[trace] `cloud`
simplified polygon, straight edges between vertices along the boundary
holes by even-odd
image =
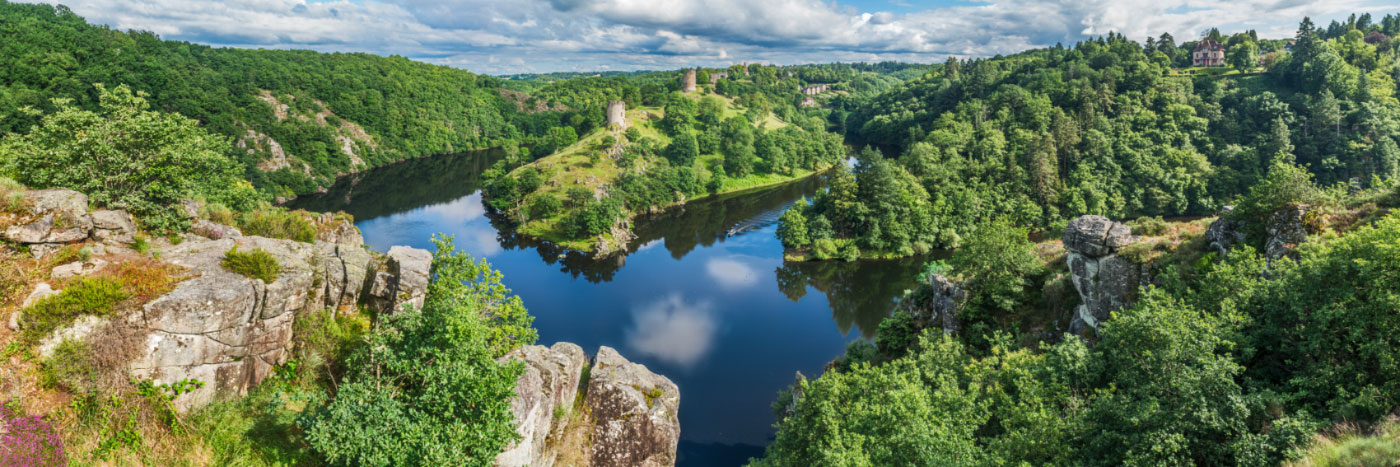
[[[731,258],[717,258],[706,261],[706,273],[724,289],[731,291],[756,286],[758,276],[753,268],[744,263]]]
[[[639,353],[682,368],[690,368],[701,360],[708,352],[713,343],[718,326],[717,319],[709,302],[687,303],[679,294],[672,294],[633,311],[633,325],[627,332],[626,338],[629,348]]]
[[[697,65],[722,66],[738,62],[789,63],[892,60],[936,63],[949,56],[974,57],[1004,54],[1116,32],[1138,40],[1168,32],[1180,41],[1193,39],[1212,26],[1227,31],[1255,29],[1268,38],[1290,36],[1305,14],[1321,24],[1354,12],[1386,13],[1395,7],[1372,0],[1086,0],[965,1],[946,6],[917,5],[913,2],[863,2],[864,6],[819,0],[464,0],[62,0],[74,11],[92,21],[124,29],[150,30],[171,39],[230,46],[350,51],[392,54],[489,73],[615,69],[670,69]]]

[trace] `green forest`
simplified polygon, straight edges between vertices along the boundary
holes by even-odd
[[[1145,46],[1116,34],[1066,47],[1034,50],[1007,57],[950,62],[925,76],[884,93],[855,109],[845,121],[848,143],[867,148],[850,184],[842,184],[790,215],[786,245],[814,257],[905,256],[962,245],[978,224],[995,218],[1050,232],[1074,216],[1093,213],[1113,217],[1210,215],[1231,204],[1264,175],[1272,161],[1282,159],[1306,166],[1322,185],[1375,186],[1400,176],[1400,104],[1395,95],[1397,79],[1396,41],[1375,41],[1383,26],[1370,24],[1332,35],[1305,20],[1300,26],[1291,52],[1275,58],[1262,71],[1233,75],[1179,75],[1172,68],[1188,58],[1191,44],[1174,45],[1169,36]],[[1252,41],[1246,32],[1229,38],[1239,43]]]
[[[511,108],[496,92],[502,80],[452,68],[430,65],[404,58],[342,53],[327,54],[308,51],[219,48],[162,39],[150,32],[117,30],[88,23],[65,7],[0,2],[0,59],[7,65],[0,69],[0,134],[27,131],[39,118],[22,110],[54,111],[59,107],[53,99],[68,99],[80,109],[96,109],[99,93],[93,84],[122,85],[147,94],[154,109],[192,117],[215,134],[231,139],[241,139],[251,131],[278,141],[286,153],[307,165],[305,171],[290,167],[265,172],[256,166],[270,156],[265,147],[247,148],[230,147],[226,156],[241,161],[244,176],[264,192],[285,197],[312,192],[353,169],[351,159],[343,152],[340,128],[348,122],[363,128],[369,137],[355,138],[353,145],[366,166],[373,167],[397,160],[523,142],[530,139],[511,122]],[[258,97],[265,92],[289,107],[290,118],[279,118],[270,104]],[[322,119],[297,117],[326,112],[334,113]]]
[[[922,64],[746,64],[675,71],[516,74],[497,78],[391,55],[217,48],[89,24],[66,7],[0,2],[0,465],[494,465],[502,451],[523,442],[517,387],[528,372],[542,390],[579,389],[573,399],[530,414],[548,421],[537,439],[577,450],[558,462],[598,458],[587,391],[599,360],[583,360],[573,382],[520,361],[520,349],[543,337],[511,281],[489,263],[460,250],[451,235],[432,236],[432,250],[373,252],[347,212],[310,213],[272,203],[337,187],[313,203],[347,206],[356,190],[378,198],[355,206],[366,219],[468,200],[449,222],[496,228],[463,241],[538,255],[581,287],[614,280],[626,257],[590,264],[569,255],[606,250],[628,254],[629,242],[663,246],[662,267],[750,230],[763,233],[774,257],[744,241],[677,281],[696,283],[701,274],[721,284],[713,293],[738,295],[757,283],[778,299],[817,301],[819,332],[837,331],[821,359],[840,353],[810,379],[800,374],[772,403],[772,443],[745,451],[749,466],[922,466],[923,465],[1393,465],[1400,459],[1400,15],[1365,14],[1322,27],[1304,18],[1292,39],[1262,39],[1254,30],[1178,42],[1170,34],[1139,42],[1117,34],[1010,55]],[[150,306],[196,278],[235,278],[251,287],[245,301],[223,282],[186,294],[175,312],[208,329],[190,335],[259,339],[220,369],[264,366],[233,396],[177,410],[175,401],[223,376],[158,384],[127,367],[151,343]],[[1111,256],[1133,274],[1110,318],[1083,325],[1090,288],[1107,282]],[[1087,267],[1070,243],[1083,216],[1105,216],[1104,251]],[[1191,53],[1202,40],[1226,44],[1227,66],[1192,67]],[[634,407],[654,409],[663,393],[614,381]],[[622,414],[620,421],[675,422],[668,454],[675,464],[681,419]],[[228,329],[215,306],[250,312]],[[626,124],[608,125],[608,105],[626,105]],[[344,175],[384,166],[377,176],[334,184]],[[766,199],[718,195],[788,190]],[[682,74],[694,71],[698,89],[683,91]],[[767,271],[739,264],[738,257],[766,262]],[[702,198],[688,217],[671,209]]]

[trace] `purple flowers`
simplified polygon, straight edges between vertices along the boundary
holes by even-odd
[[[43,420],[38,416],[23,416],[14,412],[10,408],[0,405],[0,467],[66,466],[67,462],[62,441],[51,424]]]

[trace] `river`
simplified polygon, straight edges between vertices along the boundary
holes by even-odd
[[[598,260],[515,235],[508,225],[488,215],[480,194],[480,175],[501,153],[482,151],[410,160],[342,178],[326,194],[298,199],[290,207],[319,211],[343,210],[353,215],[368,244],[380,252],[396,244],[431,249],[430,237],[437,232],[455,236],[458,248],[489,261],[533,314],[541,345],[574,341],[591,355],[602,345],[614,347],[624,356],[670,378],[681,388],[679,466],[737,465],[760,454],[774,433],[770,403],[800,372],[812,379],[853,340],[870,338],[903,291],[912,287],[924,260],[786,263],[775,235],[777,218],[789,204],[823,190],[823,176],[776,187],[699,201],[636,222],[637,237],[627,255]]]

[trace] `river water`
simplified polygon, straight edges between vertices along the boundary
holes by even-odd
[[[812,379],[853,340],[870,338],[904,290],[911,288],[924,260],[866,262],[785,263],[775,233],[777,218],[787,206],[824,188],[822,176],[778,187],[697,202],[635,222],[637,237],[627,255],[598,260],[515,235],[508,225],[489,216],[480,198],[480,174],[500,156],[499,152],[483,151],[411,160],[342,178],[327,194],[297,199],[291,207],[319,211],[343,210],[353,215],[368,244],[380,252],[399,244],[432,250],[431,235],[438,233],[453,235],[459,249],[486,260],[504,275],[504,283],[523,299],[539,332],[539,345],[573,341],[591,355],[603,344],[677,383],[681,394],[680,466],[738,465],[760,454],[774,433],[770,403],[800,372]]]

